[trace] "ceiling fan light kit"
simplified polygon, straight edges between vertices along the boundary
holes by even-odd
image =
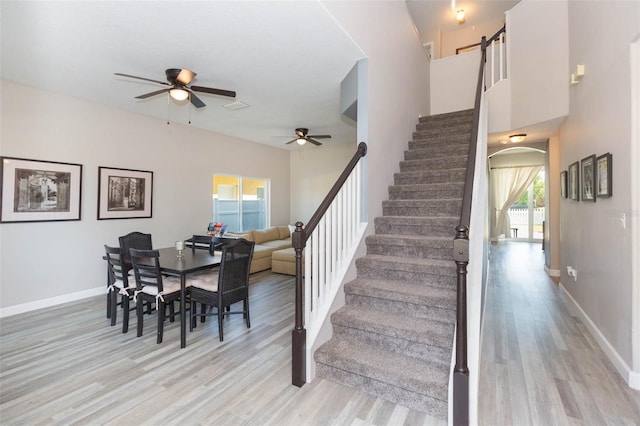
[[[296,128],[295,131],[296,137],[285,144],[290,144],[294,142],[301,146],[308,142],[318,146],[322,145],[322,143],[314,139],[324,139],[331,138],[331,135],[308,135],[308,128]]]
[[[114,75],[141,80],[158,84],[169,87],[134,97],[137,99],[144,99],[164,93],[168,92],[171,97],[179,102],[189,98],[191,103],[197,108],[201,108],[207,106],[204,102],[196,96],[194,92],[199,92],[234,98],[237,96],[235,91],[219,89],[201,86],[189,86],[197,74],[194,72],[185,68],[180,69],[176,68],[170,68],[165,71],[167,82],[121,73],[114,73]]]

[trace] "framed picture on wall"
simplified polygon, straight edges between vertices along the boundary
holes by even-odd
[[[595,191],[596,187],[596,178],[595,163],[596,159],[595,155],[591,155],[581,160],[582,187],[581,190],[582,197],[582,201],[596,201]]]
[[[103,167],[99,167],[98,192],[98,220],[115,219],[152,218],[153,171],[148,171]]]
[[[560,174],[560,192],[561,198],[567,198],[567,171],[562,171]]]
[[[597,179],[596,192],[596,196],[600,198],[612,197],[612,156],[609,152],[600,156],[596,160],[596,175]]]
[[[568,183],[567,187],[568,193],[568,199],[576,201],[580,200],[579,199],[579,162],[574,162],[569,166],[568,171]]]
[[[8,157],[0,157],[1,192],[0,197],[0,223],[23,222],[66,221],[80,220],[81,212],[81,195],[82,165],[78,164]]]

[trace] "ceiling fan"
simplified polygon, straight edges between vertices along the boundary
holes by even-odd
[[[196,73],[185,68],[182,69],[170,68],[165,71],[167,82],[121,73],[114,73],[114,75],[136,79],[147,81],[167,86],[166,88],[134,97],[137,99],[145,99],[160,94],[168,92],[173,99],[180,101],[189,98],[190,102],[197,108],[201,108],[207,106],[204,102],[196,96],[194,92],[199,92],[235,98],[237,92],[233,91],[199,86],[189,86],[196,74]]]
[[[295,131],[296,137],[290,141],[285,144],[290,144],[296,141],[300,145],[304,145],[307,141],[317,146],[323,145],[322,143],[314,139],[324,139],[331,138],[331,135],[308,135],[308,128],[296,128]]]

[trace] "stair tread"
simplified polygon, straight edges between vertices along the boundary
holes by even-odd
[[[399,257],[391,255],[385,255],[367,254],[359,259],[365,259],[369,261],[373,261],[383,263],[388,263],[392,262],[398,264],[407,264],[427,266],[433,266],[449,268],[455,269],[456,265],[452,262],[447,260],[431,259],[417,258]]]
[[[421,344],[427,344],[448,349],[452,348],[454,324],[409,316],[351,305],[346,305],[331,316],[331,323],[391,337],[404,339]]]
[[[458,197],[452,198],[446,198],[430,197],[432,198],[414,199],[402,199],[384,200],[382,205],[389,204],[404,204],[411,205],[416,204],[423,205],[431,203],[436,204],[447,204],[453,201],[457,202],[461,202],[462,198]]]
[[[400,388],[446,401],[447,397],[449,376],[449,366],[438,364],[433,364],[405,355],[383,351],[369,345],[337,339],[333,339],[320,347],[316,352],[316,362],[320,362],[348,372],[365,376],[391,385]]]

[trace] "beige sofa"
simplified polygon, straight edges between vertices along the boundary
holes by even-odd
[[[244,239],[255,242],[255,247],[250,269],[250,274],[272,268],[272,252],[291,247],[291,238],[290,231],[288,226],[277,226],[260,230],[252,230],[245,233],[228,233],[224,236],[244,238]]]

